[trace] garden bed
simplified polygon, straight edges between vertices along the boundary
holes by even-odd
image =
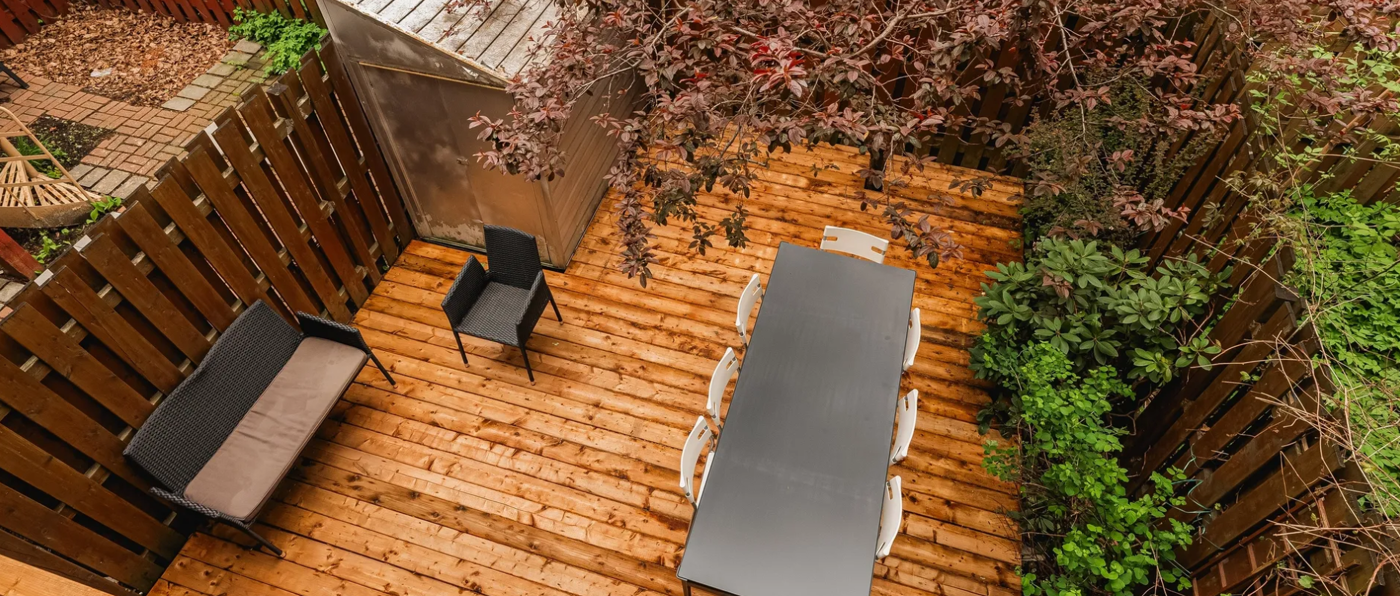
[[[72,169],[105,138],[114,131],[51,116],[45,114],[28,125],[30,129],[64,168]],[[16,137],[11,140],[21,152],[27,155],[38,155],[43,152],[24,137]],[[46,171],[44,162],[36,162],[34,166],[54,177],[57,170],[50,165]]]
[[[98,8],[74,3],[68,15],[43,27],[38,34],[0,54],[9,66],[27,76],[40,76],[59,82],[81,87],[88,92],[143,107],[158,106],[173,97],[191,81],[217,63],[233,44],[224,29],[209,23],[181,23],[158,14]]]

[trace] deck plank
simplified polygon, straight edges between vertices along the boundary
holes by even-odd
[[[242,549],[249,541],[224,527],[192,538],[156,588],[156,594],[344,594],[477,593],[495,596],[676,596],[681,590],[675,577],[692,511],[679,490],[678,452],[695,417],[702,413],[709,372],[726,347],[739,343],[733,322],[737,296],[752,273],[768,274],[781,240],[815,246],[826,223],[885,233],[876,215],[859,210],[859,155],[840,147],[775,156],[748,200],[751,245],[740,250],[718,243],[703,256],[688,251],[688,231],[677,227],[654,228],[655,275],[645,290],[617,270],[611,195],[597,214],[567,271],[546,273],[565,320],[543,317],[529,346],[537,383],[528,382],[518,351],[474,338],[462,338],[471,366],[464,366],[438,304],[469,253],[421,241],[407,248],[354,320],[399,383],[391,386],[371,366],[362,371],[260,519],[259,528],[289,553],[285,560]],[[1013,596],[1020,591],[1014,572],[1020,553],[1017,528],[1004,512],[1016,506],[1015,487],[990,476],[980,467],[983,437],[977,433],[975,413],[987,399],[987,384],[973,377],[967,350],[980,328],[972,301],[991,264],[1017,255],[1019,188],[1014,180],[1000,179],[980,198],[949,191],[950,182],[978,174],[938,165],[918,174],[902,195],[912,209],[950,227],[965,253],[934,270],[916,261],[901,247],[893,247],[885,262],[917,271],[915,305],[923,309],[923,344],[903,388],[919,388],[921,415],[909,458],[891,470],[905,479],[905,523],[891,555],[873,566],[873,595]],[[739,201],[734,196],[701,195],[699,216],[714,221]]]

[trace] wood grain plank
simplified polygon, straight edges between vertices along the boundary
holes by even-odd
[[[244,142],[246,131],[239,120],[231,119],[215,132],[215,138],[219,141],[225,156],[233,166],[262,216],[271,226],[278,239],[291,255],[297,267],[306,278],[322,304],[334,319],[342,322],[350,320],[350,312],[337,290],[337,285],[323,268],[315,252],[303,237],[299,226],[263,168],[263,164],[254,157]],[[306,311],[319,315],[320,309]],[[240,216],[232,219],[238,222]],[[245,245],[250,243],[244,238]]]
[[[110,306],[90,287],[72,271],[65,267],[56,270],[54,279],[43,287],[43,292],[108,348],[162,391],[168,394],[183,380],[184,375],[178,368]]]
[[[278,255],[278,251],[263,233],[251,214],[228,187],[221,174],[207,154],[198,150],[189,156],[185,162],[192,176],[236,236],[238,240],[291,310],[316,313],[320,310]]]
[[[200,312],[210,324],[222,332],[234,321],[234,311],[184,253],[174,244],[155,220],[143,203],[139,202],[126,208],[117,223],[126,234]]]
[[[154,410],[154,406],[127,383],[122,381],[77,343],[29,304],[19,304],[0,329],[39,358],[52,369],[76,385],[129,425],[139,427]]]
[[[346,246],[347,241],[338,233],[329,215],[311,189],[309,182],[310,174],[305,171],[284,143],[284,134],[276,128],[271,118],[272,109],[265,94],[260,90],[253,94],[249,103],[240,110],[249,129],[277,173],[278,178],[302,219],[308,225],[318,245],[357,307],[362,305],[369,295],[364,282],[365,272],[357,269]],[[364,262],[370,263],[366,249]]]
[[[131,261],[106,235],[97,235],[81,251],[82,256],[133,306],[186,356],[196,363],[200,362],[209,351],[211,343],[147,277]]]

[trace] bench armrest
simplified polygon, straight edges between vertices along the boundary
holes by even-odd
[[[354,327],[303,312],[297,312],[296,316],[303,333],[307,337],[317,337],[359,349],[365,352],[392,385],[397,384],[390,374],[367,344],[359,330]]]

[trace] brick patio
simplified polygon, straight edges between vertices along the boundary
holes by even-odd
[[[116,131],[86,156],[73,172],[83,185],[103,194],[119,194],[118,190],[133,190],[136,184],[147,182],[158,167],[171,158],[183,154],[182,146],[189,137],[208,126],[214,117],[237,102],[240,94],[265,78],[261,55],[249,55],[244,41],[237,47],[162,107],[140,107],[85,92],[78,87],[19,72],[31,88],[21,90],[7,78],[0,82],[0,102],[27,123],[45,115]]]

